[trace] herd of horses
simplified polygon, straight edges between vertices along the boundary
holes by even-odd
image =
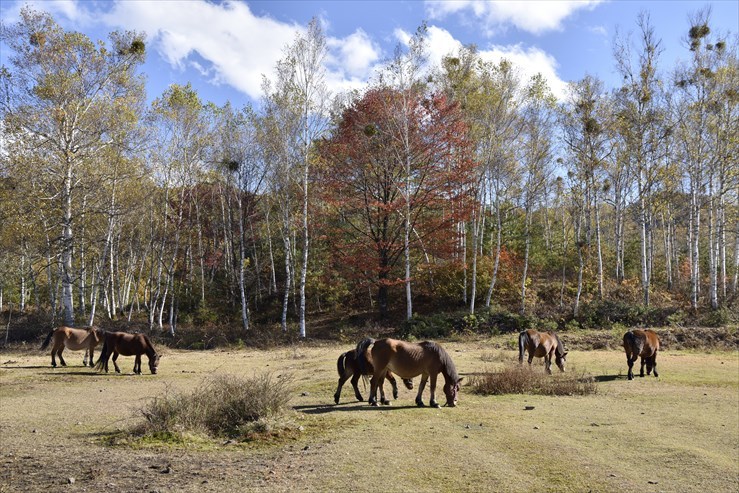
[[[58,356],[62,366],[66,366],[62,353],[65,348],[72,350],[85,350],[83,365],[87,366],[89,352],[89,366],[108,373],[108,366],[111,356],[116,373],[120,373],[120,369],[116,361],[119,355],[128,356],[136,356],[133,370],[134,374],[141,374],[141,355],[147,355],[150,373],[156,374],[160,358],[147,335],[140,333],[133,334],[124,332],[114,332],[104,331],[94,326],[87,328],[80,328],[60,327],[51,331],[41,345],[40,350],[46,349],[53,340],[51,355],[51,367],[57,367],[55,356]],[[103,345],[98,362],[94,363],[94,349],[102,341]]]
[[[388,338],[377,340],[366,338],[357,344],[356,348],[341,354],[336,362],[339,376],[338,386],[334,396],[335,403],[339,404],[342,386],[350,377],[357,401],[364,401],[357,384],[361,376],[370,378],[370,396],[368,400],[370,405],[377,406],[377,391],[379,387],[381,403],[386,405],[390,403],[385,397],[383,386],[384,380],[389,380],[393,389],[393,395],[397,400],[397,387],[395,376],[400,376],[409,391],[413,389],[412,378],[421,375],[421,380],[415,401],[417,406],[423,407],[422,394],[428,380],[430,387],[430,407],[440,407],[434,396],[439,372],[445,380],[443,389],[446,399],[446,405],[452,407],[456,406],[461,381],[451,357],[442,346],[433,342],[412,343]],[[543,358],[546,372],[550,375],[552,357],[559,369],[565,373],[567,352],[557,334],[551,331],[543,332],[530,329],[519,333],[519,364],[523,364],[524,354],[528,352],[528,364],[531,365],[534,357]],[[640,377],[644,376],[645,364],[648,376],[652,371],[657,378],[656,355],[659,348],[659,339],[655,331],[635,329],[626,333],[622,339],[627,358],[629,380],[633,380],[633,364],[641,357],[641,368]]]
[[[398,389],[395,376],[399,376],[410,391],[414,388],[412,379],[421,375],[415,402],[418,407],[425,406],[422,395],[428,382],[430,389],[430,407],[439,407],[435,394],[439,373],[444,379],[443,391],[446,399],[446,405],[452,407],[456,405],[462,380],[448,352],[439,344],[429,341],[414,343],[388,338],[378,340],[366,338],[357,343],[356,348],[341,354],[337,360],[338,386],[334,396],[335,403],[339,404],[342,387],[350,377],[357,401],[364,401],[357,385],[360,377],[370,378],[370,395],[367,403],[377,407],[377,393],[379,389],[381,405],[390,405],[383,388],[385,379],[391,384],[394,399],[398,399]],[[92,327],[81,329],[60,326],[49,333],[40,349],[45,350],[53,340],[50,364],[55,368],[57,355],[62,366],[67,366],[62,354],[65,348],[72,350],[86,350],[83,364],[107,372],[111,356],[116,373],[121,373],[116,361],[119,355],[135,357],[133,372],[141,375],[141,356],[147,355],[150,372],[156,375],[160,357],[147,335],[141,333],[111,332]],[[530,329],[520,333],[518,338],[519,364],[523,364],[524,354],[528,352],[528,364],[531,365],[534,357],[543,358],[546,373],[551,374],[552,357],[559,370],[565,371],[567,352],[560,338],[553,331],[543,332]],[[627,331],[623,338],[623,345],[627,359],[629,380],[634,379],[633,364],[641,357],[641,377],[652,373],[658,378],[656,356],[660,345],[658,336],[653,330],[635,330]],[[94,364],[94,349],[102,340],[103,344],[99,360]]]

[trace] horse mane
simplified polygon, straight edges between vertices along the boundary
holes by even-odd
[[[147,356],[152,357],[156,357],[158,354],[150,340],[147,334],[143,333],[141,333],[147,345],[147,350],[146,352]]]
[[[557,346],[556,353],[557,357],[561,357],[565,354],[564,346],[560,339],[556,333],[552,333],[556,339],[557,341]]]
[[[442,368],[442,372],[446,378],[456,382],[460,379],[454,363],[445,349],[438,344],[432,341],[425,341],[419,344],[427,350],[437,354]]]
[[[356,347],[356,353],[355,355],[357,363],[361,373],[363,374],[367,373],[367,359],[365,354],[367,350],[375,341],[373,338],[366,337],[359,342]]]

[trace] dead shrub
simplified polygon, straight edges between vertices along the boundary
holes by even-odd
[[[140,410],[146,421],[142,431],[146,435],[180,435],[184,433],[202,433],[214,437],[248,438],[253,434],[263,433],[279,425],[279,418],[285,415],[292,393],[292,379],[289,375],[275,377],[270,373],[264,373],[248,378],[231,375],[218,375],[204,379],[197,389],[189,393],[167,393],[162,397],[156,397]]]
[[[478,394],[489,395],[516,394],[561,395],[584,395],[597,393],[597,383],[592,375],[584,373],[569,372],[550,375],[527,366],[516,364],[509,364],[499,371],[482,373],[471,377],[470,384],[473,391]]]

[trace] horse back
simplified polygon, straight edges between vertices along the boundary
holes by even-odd
[[[145,349],[151,345],[145,335],[140,333],[134,334],[123,332],[108,332],[106,335],[106,341],[112,350],[124,356],[131,356],[143,354],[147,351]]]
[[[645,358],[653,356],[659,349],[659,339],[656,333],[651,330],[634,329],[628,332],[624,336],[624,346],[626,353],[631,355],[633,357],[641,357]]]
[[[353,349],[340,355],[337,361],[337,369],[339,376],[349,375],[360,371],[359,368],[356,356],[356,350]],[[366,374],[373,374],[373,368],[370,361],[368,360],[365,365],[369,372]]]
[[[372,351],[372,357],[375,364],[378,369],[389,369],[394,373],[404,379],[412,378],[422,374],[438,373],[439,366],[430,352],[424,350],[423,344],[418,344],[392,339],[382,339],[375,342]]]

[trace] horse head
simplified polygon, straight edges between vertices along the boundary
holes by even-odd
[[[556,364],[562,372],[565,372],[566,358],[568,352],[565,352],[561,355],[563,356],[555,355],[555,362]]]
[[[460,383],[464,377],[459,377],[456,381],[452,380],[446,382],[444,386],[444,391],[447,400],[446,405],[450,407],[455,407],[458,400],[458,395],[460,387]]]
[[[152,374],[156,374],[158,365],[159,364],[160,356],[159,354],[155,352],[149,359],[149,367]]]

